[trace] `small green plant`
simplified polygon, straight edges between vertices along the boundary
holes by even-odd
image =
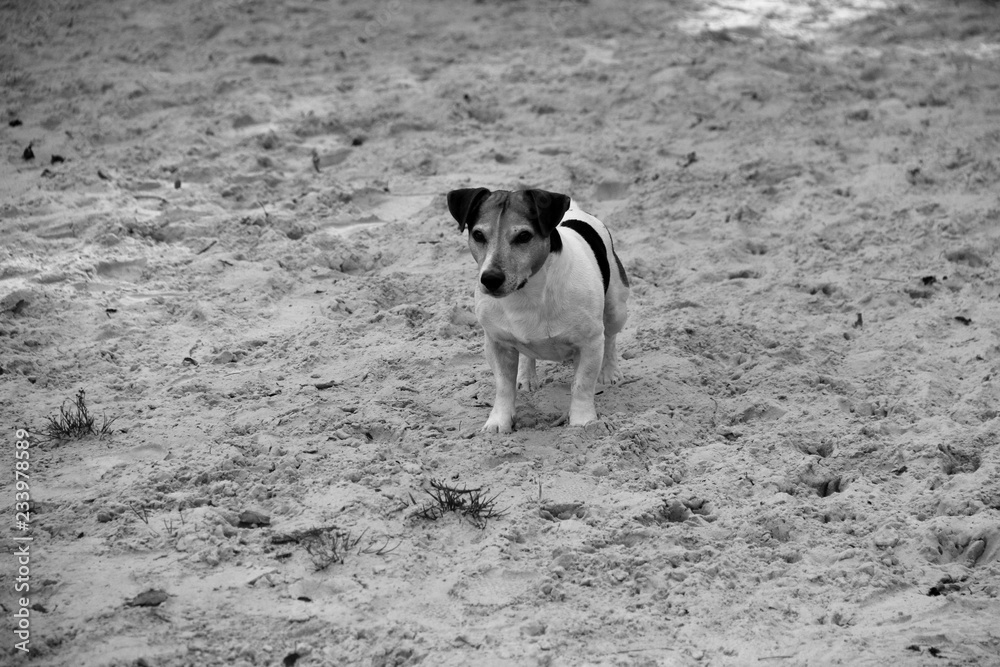
[[[410,495],[411,502],[417,506],[416,516],[430,520],[437,520],[447,512],[456,512],[467,518],[478,528],[485,528],[489,519],[503,516],[506,511],[496,510],[496,503],[499,493],[491,496],[482,488],[457,488],[436,480],[430,480],[431,490],[424,490],[433,500],[421,505]]]
[[[46,416],[47,422],[41,433],[43,442],[59,441],[83,438],[90,435],[97,435],[99,439],[113,434],[112,424],[116,421],[117,417],[108,418],[105,413],[102,417],[100,428],[96,426],[96,417],[91,415],[85,401],[85,392],[81,387],[72,403],[67,408],[67,400],[61,405],[59,416]]]
[[[382,555],[397,549],[399,543],[389,549],[389,538],[385,538],[384,544],[378,546],[378,538],[369,538],[364,546],[359,546],[367,533],[367,529],[355,537],[350,530],[341,530],[335,527],[328,527],[309,530],[298,535],[295,539],[304,545],[317,571],[321,571],[333,564],[343,563],[346,555],[357,548],[357,554],[365,554]]]
[[[321,530],[305,535],[302,540],[307,551],[317,571],[321,571],[336,563],[343,563],[345,554],[356,546],[361,539],[352,537],[350,531],[341,531],[335,530]]]

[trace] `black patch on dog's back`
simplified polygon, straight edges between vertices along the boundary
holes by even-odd
[[[578,233],[590,246],[595,256],[600,269],[605,293],[607,292],[609,286],[610,276],[610,269],[606,247],[598,231],[588,224],[579,220],[570,220],[561,222],[560,226],[569,228]],[[624,273],[619,260],[618,264],[620,272]]]

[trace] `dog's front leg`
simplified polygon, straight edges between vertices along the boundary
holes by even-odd
[[[487,360],[495,375],[496,389],[496,394],[493,408],[488,419],[481,430],[485,432],[511,433],[513,423],[519,352],[514,348],[500,345],[487,334],[485,342],[485,352]]]
[[[601,370],[604,352],[604,336],[602,335],[581,346],[578,354],[574,381],[572,387],[572,392],[569,416],[569,422],[571,426],[582,426],[597,419],[595,404],[595,395],[597,380]]]

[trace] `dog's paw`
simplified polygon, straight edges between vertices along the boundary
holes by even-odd
[[[569,426],[584,426],[589,423],[594,422],[598,419],[596,411],[593,405],[587,406],[571,406],[569,417]]]
[[[512,415],[499,415],[491,414],[481,430],[483,433],[508,433],[512,432],[513,419]]]
[[[529,357],[522,355],[519,359],[517,377],[517,388],[531,392],[538,388],[539,384],[535,360]]]
[[[617,384],[624,379],[624,375],[621,370],[617,367],[617,363],[603,366],[598,378],[598,383],[606,385],[612,385]]]
[[[536,374],[532,373],[533,374],[519,374],[517,381],[517,389],[529,392],[534,392],[540,385]]]

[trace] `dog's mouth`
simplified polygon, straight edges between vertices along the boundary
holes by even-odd
[[[502,298],[522,289],[526,286],[528,279],[525,279],[513,289],[509,290],[504,290],[502,286],[496,290],[491,290],[484,285],[480,284],[480,288],[485,294],[495,298]]]
[[[506,296],[510,293],[506,291],[501,287],[495,290],[491,290],[481,284],[480,288],[483,293],[491,297],[499,299]]]

